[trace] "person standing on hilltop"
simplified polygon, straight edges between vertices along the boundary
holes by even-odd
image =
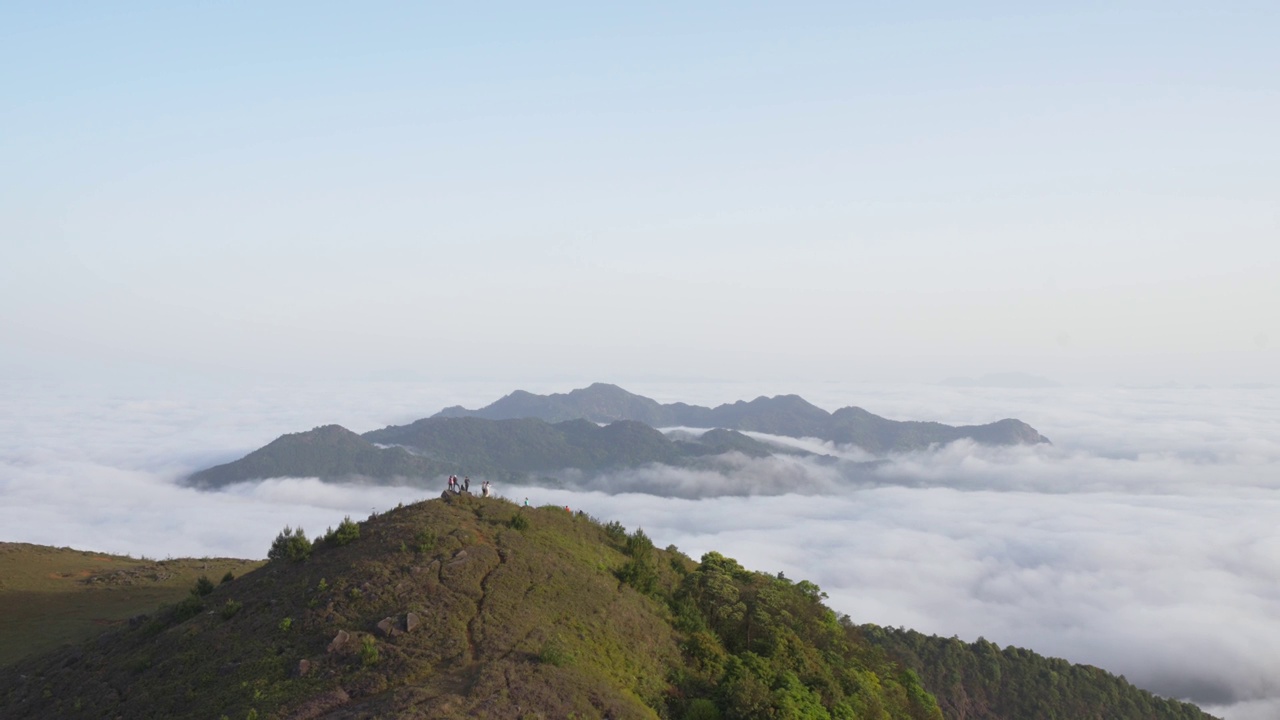
[[[469,480],[469,476],[464,476],[463,485],[463,491],[469,493],[469,486],[470,482]]]

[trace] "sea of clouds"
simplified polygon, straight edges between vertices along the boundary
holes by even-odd
[[[499,487],[508,498],[563,505],[645,530],[660,545],[673,544],[695,557],[714,548],[751,567],[817,582],[830,596],[829,604],[856,620],[1012,645],[1103,667],[1160,694],[1191,699],[1232,720],[1280,718],[1280,539],[1274,529],[1280,506],[1280,397],[1278,389],[1010,389],[824,384],[807,387],[649,383],[627,387],[660,400],[709,404],[793,391],[830,410],[852,403],[887,417],[967,424],[1018,416],[1052,439],[1054,445],[993,449],[962,442],[869,465],[864,452],[823,443],[764,437],[841,458],[838,462],[790,456],[757,459],[735,456],[690,469],[649,467],[601,478],[564,477],[567,488]],[[188,383],[111,388],[33,383],[0,385],[0,539],[151,556],[262,556],[280,527],[300,524],[313,534],[342,520],[438,494],[438,489],[325,484],[313,479],[278,479],[201,493],[175,482],[194,470],[236,458],[282,434],[334,422],[360,432],[425,416],[449,405],[481,406],[516,387],[499,384],[355,383],[344,385],[199,386]],[[573,385],[548,385],[529,391],[565,391]]]

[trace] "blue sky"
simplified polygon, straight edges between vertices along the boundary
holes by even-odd
[[[1074,381],[1280,382],[1280,49],[1280,10],[1272,3],[1145,3],[1030,9],[1020,3],[669,4],[609,8],[596,4],[270,4],[5,5],[0,16],[0,369],[12,375],[152,372],[155,368],[213,376],[265,373],[336,377],[563,377],[578,380],[666,377],[936,380],[949,375],[1019,370]]]

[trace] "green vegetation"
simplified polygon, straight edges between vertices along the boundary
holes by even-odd
[[[278,560],[285,559],[295,562],[301,562],[311,555],[313,545],[307,538],[304,530],[300,527],[293,529],[287,525],[273,542],[268,554],[268,560]]]
[[[617,572],[619,579],[630,585],[643,594],[653,594],[657,588],[659,580],[653,544],[642,529],[638,529],[627,538],[623,550],[629,558]]]
[[[228,599],[221,608],[220,615],[224,620],[228,620],[235,616],[243,607],[243,603],[237,601],[232,599]]]
[[[561,636],[557,635],[547,640],[538,656],[540,662],[560,667],[572,664],[576,659],[573,651]]]
[[[825,606],[818,586],[747,570],[730,558],[710,552],[697,563],[672,548],[660,551],[642,530],[625,531],[555,507],[518,509],[505,500],[455,496],[397,508],[361,525],[361,540],[342,547],[319,542],[306,562],[291,562],[286,554],[203,597],[193,593],[137,627],[119,627],[103,638],[0,668],[0,716],[7,718],[204,717],[323,717],[466,718],[470,717],[659,719],[798,718],[813,720],[868,718],[941,719],[928,673],[896,661],[893,654]],[[394,548],[418,544],[427,527],[433,535],[429,551],[405,553]],[[512,515],[527,518],[523,530],[511,528]],[[1070,717],[1046,713],[984,717]],[[288,529],[283,546],[302,533]],[[1147,717],[1204,717],[1155,713]]]
[[[434,550],[437,540],[436,534],[431,529],[423,529],[415,533],[413,549],[416,553],[425,555],[430,553]]]
[[[361,664],[366,667],[376,665],[380,660],[380,654],[373,636],[363,636],[360,653]]]
[[[0,667],[32,653],[47,650],[99,634],[105,629],[126,625],[131,618],[156,611],[157,606],[182,601],[201,575],[214,576],[224,572],[243,572],[262,564],[256,561],[229,559],[182,559],[158,561],[76,550],[15,543],[0,543]]]
[[[1126,680],[1089,665],[1074,665],[1062,659],[1044,657],[1023,648],[1007,647],[1003,649],[984,639],[969,644],[958,639],[929,636],[913,631],[867,625],[859,629],[863,637],[916,671],[950,717],[1065,718],[1159,718],[1198,720],[1207,716],[1192,705],[1162,698],[1131,686]]]
[[[197,581],[191,592],[195,595],[201,597],[208,595],[213,592],[215,588],[213,584],[206,575],[202,574],[197,580]]]
[[[346,515],[336,530],[330,528],[326,533],[324,537],[324,542],[334,546],[340,546],[347,545],[360,537],[360,527]]]

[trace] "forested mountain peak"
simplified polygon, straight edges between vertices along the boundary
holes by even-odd
[[[348,520],[313,540],[299,528],[281,531],[265,566],[217,586],[198,583],[188,598],[89,641],[0,668],[0,716],[11,718],[165,717],[170,718],[555,718],[580,717],[701,720],[720,718],[899,718],[941,720],[944,715],[927,681],[933,666],[909,667],[917,660],[885,646],[882,631],[857,626],[824,605],[821,590],[811,583],[748,570],[729,557],[712,551],[696,562],[673,547],[658,550],[646,534],[559,507],[523,508],[505,500],[459,495],[400,507],[359,523]],[[1109,675],[1094,684],[1088,671],[1035,697],[1022,697],[1014,710],[998,702],[1000,678],[961,671],[968,697],[985,697],[980,718],[1068,717],[1207,718],[1189,705],[1154,698]],[[1002,677],[1020,676],[1021,655],[1003,659]]]

